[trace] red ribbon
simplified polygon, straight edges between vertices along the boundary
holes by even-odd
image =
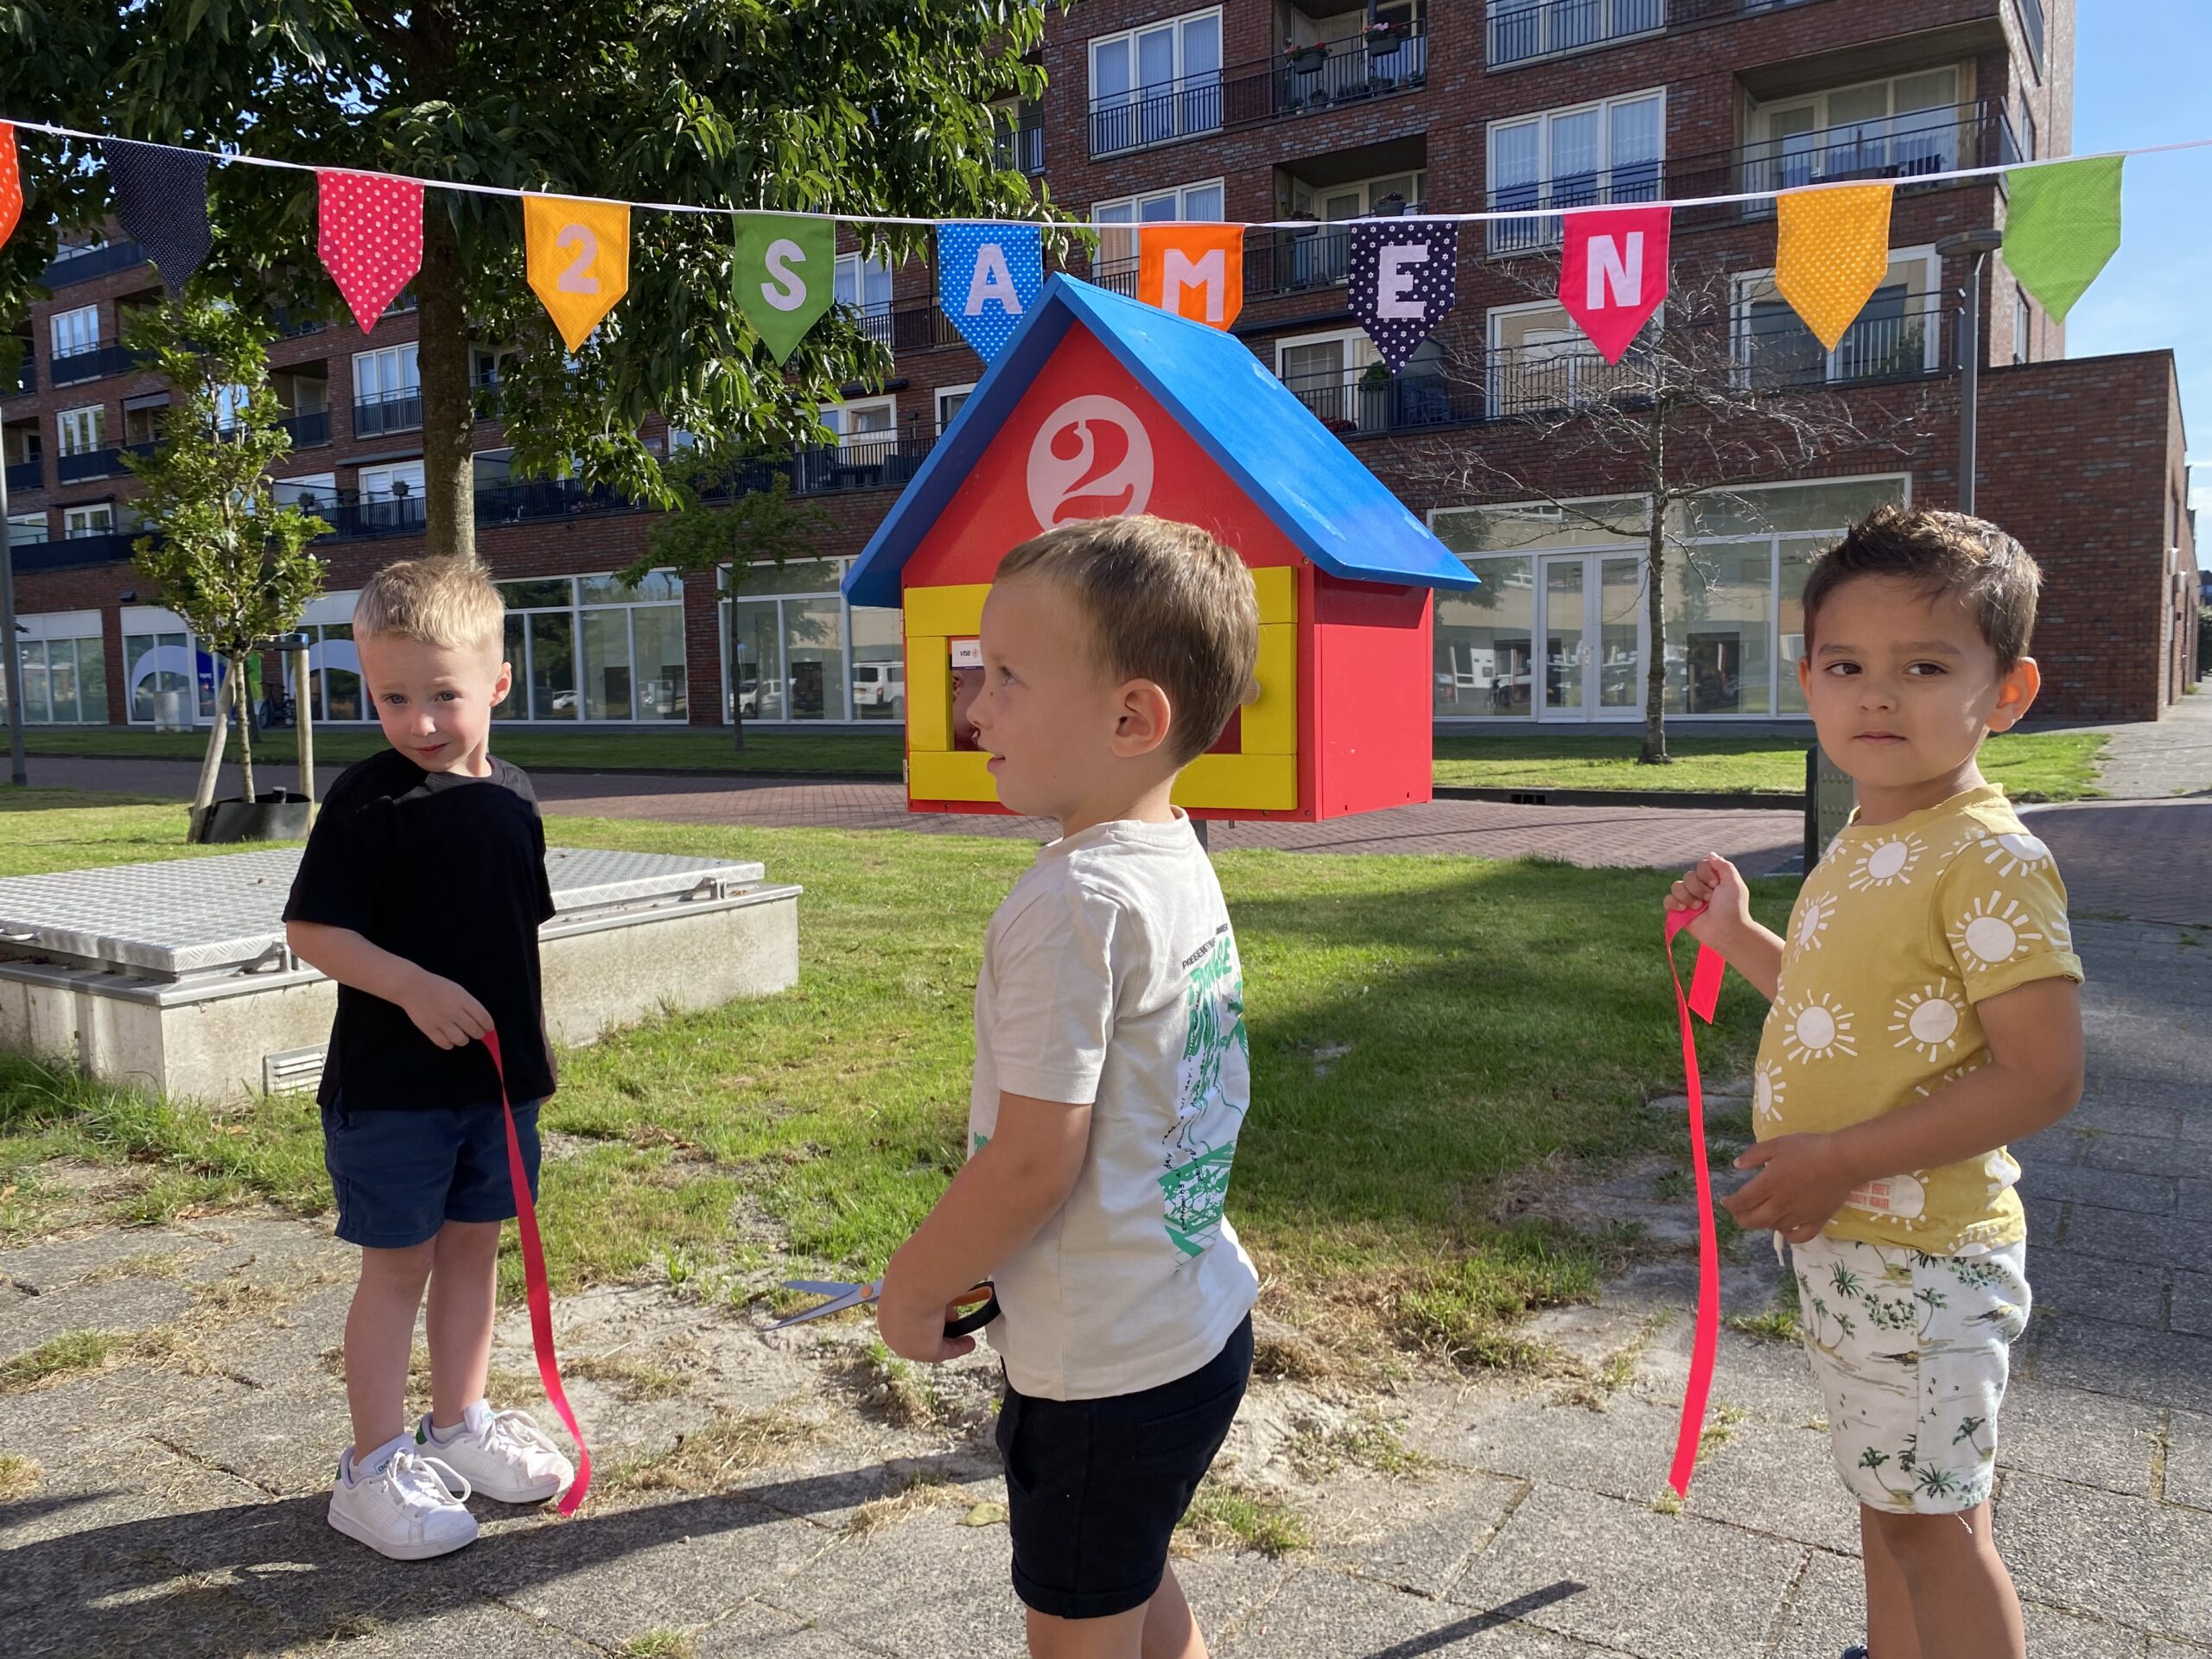
[[[592,1475],[589,1452],[575,1416],[566,1396],[558,1370],[552,1329],[549,1281],[528,1177],[507,1087],[497,1032],[492,1030],[483,1037],[498,1075],[502,1099],[511,1181],[516,1204],[535,1357],[543,1390],[574,1440],[578,1452],[577,1472],[557,1507],[562,1516],[572,1516],[585,1497]]]
[[[1665,948],[1675,995],[1685,1074],[1689,1135],[1693,1151],[1700,1235],[1700,1284],[1691,1363],[1669,1483],[1678,1496],[1686,1499],[1699,1449],[1715,1363],[1719,1303],[1718,1243],[1713,1211],[1701,1084],[1691,1014],[1712,1024],[1726,965],[1719,951],[1700,941],[1690,988],[1686,996],[1674,957],[1674,939],[1706,906],[1668,912],[1665,923]]]

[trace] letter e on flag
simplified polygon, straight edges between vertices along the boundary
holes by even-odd
[[[1668,294],[1670,208],[1661,205],[1580,211],[1566,213],[1559,298],[1563,308],[1585,332],[1607,365],[1616,364]]]

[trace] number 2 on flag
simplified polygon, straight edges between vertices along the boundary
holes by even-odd
[[[626,292],[630,210],[626,204],[531,194],[524,199],[527,274],[530,284],[544,305],[569,351],[575,351]]]

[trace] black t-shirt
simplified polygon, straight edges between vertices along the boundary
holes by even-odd
[[[537,927],[555,912],[546,871],[544,836],[531,783],[519,768],[494,758],[486,779],[427,772],[389,748],[347,769],[330,789],[311,834],[285,908],[284,918],[341,927],[468,990],[492,1016],[499,1037],[511,1099],[518,1103],[550,1095],[556,1075],[543,1019]],[[317,1099],[355,1109],[457,1108],[499,1101],[497,1074],[481,1042],[448,1051],[429,1040],[399,1006],[343,984]]]

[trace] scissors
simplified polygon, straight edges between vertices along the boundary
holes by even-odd
[[[803,1281],[784,1281],[785,1289],[828,1296],[828,1301],[771,1325],[769,1330],[779,1330],[878,1300],[885,1283],[881,1278],[864,1282]],[[983,1281],[956,1298],[950,1306],[963,1311],[944,1327],[948,1340],[980,1331],[999,1317],[1001,1312],[990,1281]]]

